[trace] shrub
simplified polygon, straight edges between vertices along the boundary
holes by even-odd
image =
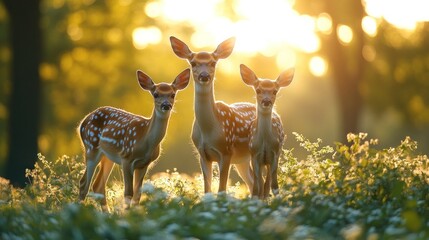
[[[336,143],[334,147],[322,145],[322,140],[311,141],[300,134],[294,133],[299,145],[309,154],[301,161],[293,155],[294,149],[284,151],[279,168],[280,194],[265,201],[256,200],[243,195],[240,184],[230,187],[228,193],[202,194],[202,176],[189,177],[174,170],[159,174],[150,181],[145,181],[140,204],[127,211],[122,210],[123,184],[115,180],[107,190],[108,203],[115,209],[112,213],[102,213],[95,201],[89,200],[84,204],[77,204],[78,183],[84,168],[83,163],[76,158],[64,156],[50,162],[41,155],[34,169],[26,172],[32,184],[23,189],[12,188],[6,179],[0,179],[0,239],[7,239],[134,239],[143,237],[149,239],[174,239],[189,238],[212,239],[354,239],[429,239],[428,156],[416,154],[418,144],[407,137],[395,148],[377,149],[378,140],[368,139],[366,134],[349,134],[347,143]]]

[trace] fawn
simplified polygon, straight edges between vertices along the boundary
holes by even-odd
[[[78,128],[78,134],[81,140],[84,151],[84,156],[86,164],[86,169],[80,181],[79,198],[82,202],[87,195],[96,167],[100,162],[100,170],[93,184],[94,191],[104,196],[101,202],[103,210],[108,210],[105,194],[105,185],[113,167],[114,163],[118,164],[122,166],[125,190],[124,191],[125,207],[129,208],[131,204],[138,204],[141,196],[140,188],[144,177],[148,169],[149,165],[157,159],[160,153],[160,144],[166,133],[168,123],[176,92],[183,89],[188,85],[190,77],[190,69],[186,69],[178,75],[171,84],[165,83],[155,84],[150,77],[141,71],[137,71],[137,78],[141,88],[150,92],[154,99],[154,108],[151,118],[147,118],[118,109],[111,107],[100,107],[86,116],[81,122]]]
[[[173,51],[180,58],[186,59],[192,67],[192,72],[195,85],[194,100],[194,106],[195,116],[192,133],[192,140],[199,154],[200,160],[200,164],[204,179],[204,192],[211,192],[212,170],[212,163],[217,162],[219,167],[220,175],[219,192],[226,191],[226,187],[231,164],[235,165],[237,171],[251,192],[253,188],[253,175],[250,163],[250,153],[248,148],[250,127],[256,113],[256,106],[250,103],[243,103],[227,104],[221,101],[215,101],[214,94],[214,78],[217,61],[228,57],[232,52],[235,42],[235,38],[230,38],[220,43],[214,52],[192,52],[186,44],[180,40],[172,36],[170,40]]]
[[[292,81],[294,74],[294,69],[289,69],[281,73],[277,80],[259,79],[252,70],[241,63],[240,68],[241,77],[245,84],[253,87],[256,93],[257,105],[257,110],[256,117],[251,124],[249,147],[251,154],[251,159],[254,175],[254,184],[252,196],[262,199],[268,197],[270,190],[270,185],[275,196],[279,190],[277,176],[278,162],[285,136],[282,124],[280,117],[273,109],[274,104],[276,99],[276,95],[280,88],[288,86]],[[266,169],[266,176],[264,185],[263,173],[265,167]]]

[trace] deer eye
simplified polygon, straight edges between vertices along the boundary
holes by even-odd
[[[278,91],[277,90],[273,90],[273,94],[276,95]]]
[[[159,95],[156,91],[154,94],[153,92],[153,97],[156,98],[160,97],[159,96]]]
[[[216,62],[212,62],[209,64],[211,67],[215,67],[216,66]]]
[[[260,89],[256,89],[256,93],[259,94],[261,93],[261,90]]]
[[[192,62],[190,63],[192,67],[195,67],[196,65],[196,63],[194,62]]]
[[[169,97],[174,98],[175,98],[175,94],[173,94]]]

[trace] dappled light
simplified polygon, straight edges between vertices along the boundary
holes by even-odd
[[[336,107],[331,107],[328,111],[326,106],[338,106],[335,96],[326,99],[327,93],[334,96],[338,90],[331,86],[337,69],[356,69],[356,59],[362,58],[368,64],[365,79],[359,85],[359,91],[369,103],[371,120],[387,109],[396,111],[405,119],[399,124],[409,124],[426,128],[428,121],[425,114],[429,106],[422,77],[427,65],[424,47],[427,29],[426,1],[389,1],[369,0],[363,1],[364,11],[353,26],[350,20],[355,18],[338,4],[338,13],[320,5],[305,4],[302,10],[300,0],[274,0],[265,2],[238,0],[227,2],[223,0],[197,1],[156,0],[144,2],[125,0],[114,2],[45,0],[42,4],[45,56],[39,67],[40,77],[44,85],[44,111],[41,132],[40,149],[56,156],[66,150],[79,155],[80,149],[73,132],[79,118],[97,106],[113,105],[148,117],[151,112],[150,95],[141,92],[136,82],[135,71],[141,69],[154,76],[155,82],[168,81],[187,65],[174,57],[167,39],[172,35],[180,37],[189,42],[192,50],[213,51],[218,43],[232,36],[236,37],[236,44],[230,58],[218,62],[215,86],[218,98],[227,102],[240,101],[254,102],[254,96],[250,88],[245,87],[240,79],[238,65],[242,63],[254,67],[262,78],[275,78],[281,71],[295,66],[297,77],[290,88],[284,91],[277,107],[289,129],[298,129],[309,134],[325,133],[330,140],[338,139],[337,131],[324,132],[320,129],[310,129],[320,116],[313,116],[313,109],[299,107],[300,104],[317,107],[320,111],[330,113],[325,115],[327,121],[334,125],[340,120],[335,120],[341,111]],[[192,147],[188,145],[193,115],[192,108],[193,100],[192,89],[187,89],[178,99],[166,140],[165,156],[175,156],[169,149],[192,151],[184,155],[193,160]],[[4,130],[8,115],[7,100],[10,87],[5,80],[1,90],[5,93],[0,100],[2,125]],[[5,37],[0,48],[0,59],[4,64],[0,69],[3,77],[7,77],[6,67],[12,58]],[[0,13],[1,28],[5,28],[8,18],[5,8],[1,4]],[[343,55],[352,62],[340,61],[340,68],[332,62],[329,53],[337,57]],[[333,50],[331,43],[340,43],[345,54]],[[358,55],[350,54],[362,38],[366,42],[356,51]],[[160,161],[160,170],[172,163]],[[198,166],[189,163],[191,171],[198,171]],[[421,53],[421,57],[412,59],[412,52]],[[183,143],[183,147],[175,147],[177,138]],[[6,139],[1,141],[1,150],[7,147]],[[315,94],[313,88],[328,91]],[[401,92],[396,97],[385,92]],[[324,101],[324,107],[311,102]],[[7,151],[2,151],[0,155],[3,160]],[[362,124],[362,128],[373,128],[367,124]],[[315,83],[314,78],[327,80]],[[403,51],[403,61],[397,51]]]
[[[60,238],[65,234],[75,238],[91,238],[136,239],[143,236],[155,239],[195,238],[205,239],[429,239],[428,165],[429,141],[429,1],[422,0],[147,0],[96,1],[92,0],[40,0],[39,8],[25,8],[13,0],[5,0],[0,3],[0,143],[0,223],[0,238]],[[171,110],[168,121],[164,121],[159,157],[144,177],[142,188],[136,187],[143,197],[128,211],[124,209],[124,183],[122,167],[115,165],[104,195],[95,191],[89,181],[86,187],[92,192],[77,205],[79,180],[85,169],[84,153],[76,129],[89,113],[100,107],[109,106],[129,112],[120,133],[128,132],[135,114],[150,120],[157,102],[161,112]],[[250,110],[220,121],[206,121],[205,132],[228,133],[224,140],[214,142],[229,150],[240,145],[244,152],[250,149],[244,129],[260,120],[252,104],[268,105],[277,113],[286,136],[280,156],[278,172],[279,194],[262,200],[251,198],[249,177],[244,181],[234,165],[229,172],[213,163],[212,193],[205,194],[204,176],[197,148],[191,139],[199,104],[197,96],[211,97],[226,104],[246,102]],[[138,70],[150,76],[154,83],[171,82],[188,68],[194,71],[209,68],[209,76],[191,77],[188,85],[177,94],[160,97],[167,90],[157,91]],[[88,125],[86,147],[93,148],[101,136],[101,125],[111,125],[108,130],[118,138],[107,137],[107,142],[121,143],[117,122],[101,123],[101,114],[93,116],[93,123]],[[242,72],[241,64],[247,65],[260,79],[274,79],[276,83],[257,85],[249,71]],[[208,52],[197,57],[182,46],[177,49],[171,35],[185,42],[193,52]],[[293,80],[287,88],[279,88],[285,73],[294,68]],[[211,161],[222,154],[212,147],[201,155]],[[101,213],[100,199],[106,197],[111,213]],[[265,132],[280,125],[279,121],[272,124],[268,114]],[[13,158],[11,152],[28,153],[32,158]],[[266,136],[254,144],[261,148],[269,142]],[[28,16],[37,16],[38,23],[29,29],[33,21],[26,21]],[[227,183],[226,192],[216,193],[222,181]],[[28,187],[15,187],[15,175]],[[209,117],[227,115],[229,111],[216,111]],[[30,135],[35,149],[22,141]],[[118,162],[123,159],[124,151],[117,150]],[[27,37],[23,33],[38,32],[38,37]],[[255,165],[248,156],[241,161]],[[24,160],[33,164],[34,168],[25,167]],[[147,142],[153,144],[153,135],[148,135]],[[264,93],[272,99],[259,100]],[[222,156],[229,162],[230,152]],[[33,129],[21,131],[33,123]],[[22,50],[37,43],[32,50]],[[240,119],[245,125],[238,127]]]
[[[337,119],[341,112],[336,95],[338,90],[333,84],[337,71],[343,69],[350,71],[360,65],[369,63],[364,78],[359,85],[358,90],[369,104],[364,119],[375,119],[387,109],[404,117],[396,123],[426,128],[428,121],[425,114],[429,108],[423,77],[428,61],[424,56],[424,43],[427,36],[427,18],[425,1],[385,1],[369,0],[363,1],[363,16],[356,17],[340,4],[333,10],[321,5],[304,4],[303,8],[299,0],[272,0],[267,2],[239,0],[227,2],[223,0],[197,1],[156,0],[144,2],[125,0],[114,2],[45,0],[42,5],[46,55],[39,67],[40,77],[44,85],[44,113],[41,117],[43,121],[39,141],[40,150],[54,156],[67,151],[77,155],[81,151],[73,131],[80,118],[97,106],[112,105],[148,117],[151,113],[151,96],[141,91],[136,80],[135,71],[140,69],[151,74],[156,82],[169,81],[186,66],[184,62],[174,57],[167,37],[174,35],[188,42],[192,50],[214,51],[218,43],[232,36],[237,37],[234,51],[228,59],[219,61],[215,85],[217,99],[229,102],[241,101],[254,102],[254,93],[240,81],[238,65],[243,63],[255,68],[255,72],[263,78],[274,78],[287,68],[295,67],[297,76],[290,88],[282,92],[277,108],[289,130],[296,129],[315,137],[322,133],[331,141],[338,139],[340,130],[330,131],[308,127],[326,124],[333,127],[341,121]],[[167,160],[176,155],[173,151],[179,151],[190,161],[186,165],[189,171],[198,171],[189,141],[193,115],[192,83],[177,100],[165,142],[166,146],[158,166],[161,171],[172,163]],[[5,63],[0,69],[3,76],[7,77],[6,64],[12,59],[9,47],[3,38],[0,48],[0,60]],[[10,88],[6,80],[1,89],[6,94],[0,100],[2,122],[4,130],[8,115],[7,98]],[[6,8],[0,7],[0,19],[3,29],[8,20]],[[361,128],[373,129],[373,125],[362,121]],[[329,55],[346,57],[335,63]],[[5,149],[8,143],[4,139],[0,144],[1,149]],[[412,58],[412,52],[422,53],[420,58]],[[334,50],[332,43],[341,43],[341,48]],[[363,38],[364,42],[360,50],[357,45]],[[4,160],[7,151],[2,151],[0,155]],[[405,57],[398,56],[398,51],[403,51]],[[322,114],[325,122],[318,122]],[[363,64],[356,62],[360,57]],[[383,126],[381,119],[377,126]],[[317,114],[314,108],[321,109]]]

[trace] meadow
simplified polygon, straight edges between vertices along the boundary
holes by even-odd
[[[77,203],[78,183],[84,167],[81,157],[63,156],[51,161],[40,154],[34,169],[26,171],[30,183],[25,189],[13,188],[6,179],[0,179],[0,239],[231,239],[429,239],[429,233],[429,158],[419,153],[416,142],[407,137],[395,147],[379,149],[377,139],[369,139],[366,133],[348,134],[346,143],[336,143],[332,146],[323,144],[321,139],[310,140],[296,132],[288,141],[297,141],[300,147],[308,153],[304,158],[296,158],[294,149],[284,150],[279,167],[279,181],[281,188],[279,195],[271,197],[265,201],[249,198],[246,193],[244,184],[231,183],[226,193],[214,194],[203,194],[201,175],[189,176],[172,169],[161,173],[150,173],[151,179],[145,181],[141,202],[129,210],[123,210],[121,178],[111,179],[108,185],[107,195],[110,213],[102,212],[97,200],[99,196],[91,194],[84,203]]]

